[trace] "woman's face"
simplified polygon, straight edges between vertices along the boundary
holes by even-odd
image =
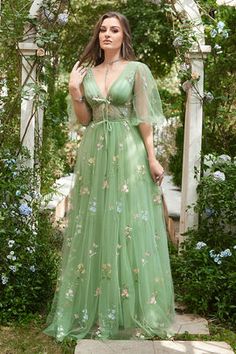
[[[99,38],[100,47],[105,51],[108,50],[116,50],[120,49],[123,41],[123,30],[119,20],[115,17],[110,17],[112,18],[105,18],[100,27]]]

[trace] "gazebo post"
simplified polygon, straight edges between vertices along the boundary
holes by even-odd
[[[36,66],[35,57],[38,46],[34,42],[36,34],[35,27],[29,24],[25,25],[25,32],[26,34],[23,39],[23,42],[17,43],[22,57],[22,73],[21,77],[22,87],[25,87],[28,97],[22,97],[21,104],[21,115],[20,138],[22,145],[29,150],[30,156],[27,162],[27,165],[32,168],[34,167],[35,149],[35,127],[38,125],[42,126],[42,122],[35,122],[40,116],[42,121],[42,115],[41,108],[35,109],[34,100],[35,96],[32,89],[30,87],[31,85],[36,83]],[[42,4],[43,0],[33,0],[29,13],[30,18],[37,18],[39,10]],[[40,128],[39,134],[42,130]]]
[[[182,177],[181,206],[179,243],[181,243],[185,237],[180,234],[184,233],[190,228],[198,227],[198,214],[193,209],[193,205],[197,200],[197,187],[200,178],[201,158],[202,125],[203,108],[202,103],[204,81],[204,67],[203,60],[210,51],[211,50],[210,46],[201,45],[199,50],[189,52],[187,55],[191,65],[192,73],[197,73],[199,76],[199,80],[187,91],[187,95],[185,117],[184,142]]]

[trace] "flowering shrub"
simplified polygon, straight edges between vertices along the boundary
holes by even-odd
[[[173,255],[172,260],[173,277],[174,279],[177,298],[187,304],[190,310],[199,313],[211,315],[223,320],[227,320],[236,325],[236,273],[235,269],[236,259],[236,166],[235,161],[231,160],[228,155],[223,155],[217,158],[212,156],[206,160],[205,173],[199,185],[198,190],[199,196],[196,208],[200,215],[199,229],[189,231],[183,246],[180,256]]]
[[[37,184],[32,170],[24,166],[22,158],[21,160],[12,158],[12,153],[3,151],[0,157],[0,238],[1,242],[0,255],[0,321],[3,323],[10,320],[22,319],[29,314],[43,309],[43,308],[52,292],[53,293],[52,289],[57,260],[52,242],[52,238],[49,237],[52,229],[44,212],[40,211],[40,194],[36,192],[37,188]]]

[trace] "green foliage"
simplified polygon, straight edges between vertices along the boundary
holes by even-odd
[[[208,163],[206,174],[201,181],[198,189],[199,197],[196,208],[200,215],[200,221],[198,230],[190,230],[186,235],[186,239],[183,245],[181,255],[172,254],[172,262],[173,275],[177,299],[188,305],[189,310],[230,322],[235,328],[236,324],[236,271],[235,267],[236,261],[236,200],[235,196],[236,184],[236,165],[223,155],[221,158],[215,159],[210,168]]]
[[[7,151],[2,151],[0,161],[0,203],[1,207],[0,216],[0,236],[1,240],[0,259],[0,322],[4,323],[15,320],[22,320],[31,313],[42,311],[51,295],[53,288],[57,266],[57,256],[55,250],[56,243],[49,217],[46,212],[40,209],[41,201],[40,195],[37,191],[37,178],[35,172],[25,166],[25,162],[21,155],[21,160],[12,158],[13,154]],[[27,154],[23,157],[27,159]]]
[[[86,0],[88,1],[71,1],[71,15],[67,27],[67,31],[63,32],[63,46],[61,47],[60,54],[65,70],[70,71],[75,62],[81,54],[90,39],[95,23],[103,13],[110,11],[118,11],[127,16],[131,26],[132,38],[135,51],[137,56],[137,60],[141,60],[150,66],[154,75],[160,77],[166,75],[171,69],[175,54],[172,44],[172,35],[171,28],[166,15],[164,6],[158,6],[147,1],[141,0],[113,1],[100,1],[96,3]],[[71,53],[68,57],[68,52]]]
[[[212,46],[212,51],[205,61],[205,69],[204,88],[205,92],[210,92],[215,97],[210,103],[202,97],[204,114],[203,123],[202,156],[209,153],[222,154],[228,154],[232,157],[236,156],[236,102],[235,98],[236,86],[236,60],[234,54],[236,50],[236,32],[235,28],[236,14],[235,8],[224,6],[217,6],[215,1],[199,1],[202,6],[202,17],[206,32],[206,43]],[[180,186],[181,180],[183,140],[180,139],[180,132],[176,137],[177,153],[171,157],[170,169],[174,175],[175,182]],[[186,96],[185,91],[181,95]]]

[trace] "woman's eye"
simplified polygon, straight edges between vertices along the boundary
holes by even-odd
[[[100,32],[105,32],[106,30],[104,28],[100,28]]]

